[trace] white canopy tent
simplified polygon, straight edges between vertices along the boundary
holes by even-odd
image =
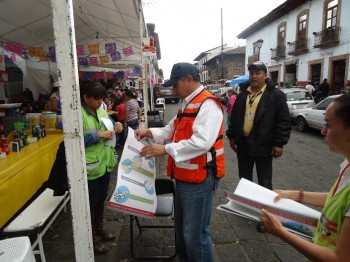
[[[75,30],[76,34],[76,44],[87,46],[91,44],[100,44],[100,55],[105,55],[104,46],[107,43],[115,43],[118,50],[122,52],[123,48],[131,47],[133,51],[132,55],[126,56],[122,54],[120,60],[116,61],[108,61],[108,64],[100,64],[94,65],[96,71],[98,66],[113,72],[137,65],[142,68],[141,45],[142,36],[146,36],[146,27],[143,15],[140,16],[139,10],[141,5],[139,0],[73,0]],[[7,42],[13,42],[23,45],[27,52],[28,47],[43,47],[46,52],[49,47],[55,46],[52,21],[52,8],[49,0],[4,0],[0,2],[0,46],[5,46]],[[42,91],[50,91],[50,75],[57,76],[57,68],[56,64],[49,61],[41,62],[38,58],[29,57],[26,61],[27,73],[24,77],[24,87],[29,87],[36,95]],[[86,57],[90,56],[86,51]],[[89,70],[84,67],[84,71]]]
[[[61,95],[64,132],[68,176],[70,187],[73,222],[73,232],[75,247],[75,261],[94,261],[92,242],[88,195],[86,177],[86,168],[84,148],[78,82],[78,69],[76,51],[76,44],[86,45],[98,42],[101,46],[105,43],[116,43],[118,50],[131,46],[134,51],[133,55],[120,57],[121,59],[107,66],[116,69],[123,68],[127,65],[144,65],[141,50],[141,39],[147,35],[143,14],[141,0],[50,0],[2,0],[0,4],[0,40],[3,45],[9,41],[24,45],[25,47],[36,46],[42,46],[46,49],[51,46],[56,46],[57,68],[57,75],[61,85]],[[27,78],[32,73],[27,70]],[[51,71],[50,63],[46,62]],[[35,70],[35,66],[30,67]],[[95,66],[104,66],[100,64]]]

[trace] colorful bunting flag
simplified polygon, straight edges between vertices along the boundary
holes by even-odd
[[[108,54],[113,54],[117,52],[116,44],[114,43],[109,43],[105,44],[105,52]]]
[[[23,52],[23,55],[25,59],[29,59],[28,53],[25,49]]]
[[[11,61],[7,54],[5,54],[4,57],[5,63],[10,63]]]
[[[97,57],[89,57],[89,64],[92,65],[98,65],[98,61]]]
[[[133,70],[133,74],[135,77],[139,77],[141,74],[141,68],[137,67],[136,66]]]
[[[76,47],[77,55],[80,56],[85,55],[85,52],[84,45],[76,45]]]
[[[116,77],[119,78],[124,78],[124,72],[123,71],[119,71],[116,73]]]
[[[90,44],[89,46],[88,44],[89,53],[90,55],[95,54],[99,54],[99,44]]]
[[[79,65],[88,65],[89,63],[88,64],[88,59],[85,57],[80,57],[79,59],[78,57]]]
[[[106,74],[106,78],[108,79],[112,79],[114,77],[113,74],[114,73],[108,72]]]
[[[29,56],[33,57],[37,57],[39,58],[45,56],[44,49],[43,47],[28,47],[29,55]]]
[[[108,64],[109,60],[109,56],[107,55],[103,55],[105,56],[100,56],[100,60],[101,64]]]
[[[111,54],[111,57],[112,61],[119,61],[121,59],[121,55],[119,51],[116,51],[116,53]]]
[[[16,57],[15,53],[12,53],[11,56],[11,58],[10,58],[12,62],[15,62],[16,61]]]
[[[133,55],[134,54],[132,46],[128,46],[130,47],[127,47],[123,49],[123,53],[126,57],[129,56]]]
[[[56,56],[55,47],[49,47],[49,50],[48,55],[51,62],[56,62]]]
[[[6,42],[5,45],[5,50],[10,51],[16,53],[20,55],[22,55],[24,50],[24,46],[21,44],[20,44],[13,42]]]

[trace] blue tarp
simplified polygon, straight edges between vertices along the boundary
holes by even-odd
[[[230,86],[231,87],[235,86],[234,85],[249,81],[249,77],[247,75],[243,75],[239,77],[232,80],[231,79]]]

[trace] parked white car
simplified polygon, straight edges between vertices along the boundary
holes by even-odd
[[[233,88],[229,86],[227,87],[222,87],[217,90],[214,94],[219,100],[221,103],[226,105],[228,98],[227,92],[230,88],[231,89]]]
[[[340,96],[341,95],[333,95],[326,98],[320,102],[315,106],[311,108],[307,108],[303,109],[295,110],[295,119],[296,125],[298,130],[302,132],[306,131],[310,128],[312,128],[320,130],[322,129],[325,123],[324,118],[325,112],[330,103]]]
[[[291,118],[295,117],[295,110],[314,106],[315,104],[313,98],[309,92],[304,88],[298,87],[294,87],[292,88],[284,88],[280,89],[281,91],[285,93],[290,114]]]

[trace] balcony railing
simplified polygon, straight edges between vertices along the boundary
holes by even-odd
[[[285,45],[281,45],[283,46],[278,46],[275,48],[271,48],[271,59],[278,60],[280,58],[281,58],[285,57],[286,47]]]
[[[259,55],[257,54],[253,54],[255,55],[248,56],[248,63],[249,65],[254,62],[259,60]]]
[[[319,32],[315,32],[313,33],[314,37],[314,47],[319,48],[320,48],[332,45],[337,45],[339,42],[339,37],[340,27],[336,26],[333,26]]]
[[[308,43],[307,39],[304,38],[300,38],[293,42],[288,42],[288,54],[291,55],[296,55],[308,52]]]

